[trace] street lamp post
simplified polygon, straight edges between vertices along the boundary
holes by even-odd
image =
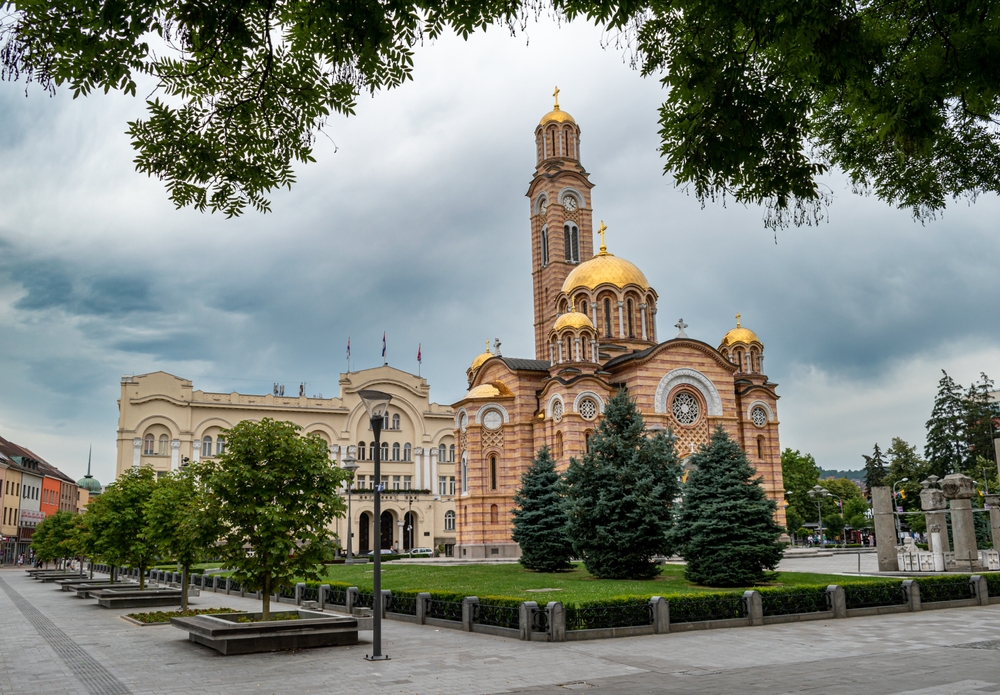
[[[347,558],[344,564],[353,565],[353,550],[352,515],[351,507],[352,491],[354,476],[359,467],[354,456],[349,454],[343,459],[342,468],[349,473],[350,477],[347,484],[348,500],[347,533]]]
[[[845,523],[844,528],[842,528],[842,546],[846,548],[846,519],[843,519],[844,515],[844,500],[840,497],[834,494],[828,492],[828,495],[838,500],[840,504],[839,505],[841,511],[841,515],[842,519]]]
[[[897,536],[897,544],[902,544],[901,535],[901,527],[899,517],[898,505],[896,503],[896,487],[902,483],[907,483],[909,478],[905,477],[893,484],[893,498],[894,512],[895,528]]]
[[[375,484],[374,491],[374,533],[375,543],[373,581],[373,632],[372,653],[364,658],[369,661],[386,660],[390,657],[381,653],[382,600],[381,589],[381,506],[380,495],[382,488],[380,471],[381,455],[380,436],[384,418],[392,395],[374,390],[362,390],[358,392],[368,413],[374,439],[374,455],[373,459]]]
[[[818,512],[819,531],[821,548],[825,548],[825,538],[823,533],[822,516],[822,508],[821,510],[822,499],[830,495],[829,491],[826,490],[818,484],[808,491],[809,496],[815,500],[817,504]]]

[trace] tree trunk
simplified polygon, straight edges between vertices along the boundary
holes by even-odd
[[[93,558],[90,558],[89,563],[89,579],[93,580]]]
[[[140,565],[139,572],[139,576],[140,590],[145,589],[145,568]]]
[[[271,578],[270,574],[266,574],[264,578],[264,588],[262,600],[262,620],[266,621],[270,620],[270,604],[271,582]]]
[[[110,581],[112,584],[115,583],[115,572],[116,568],[115,565],[111,565],[109,570],[110,574]]]
[[[182,585],[181,590],[182,594],[181,599],[181,610],[184,611],[188,609],[188,596],[189,574],[189,565],[184,565],[182,568]]]

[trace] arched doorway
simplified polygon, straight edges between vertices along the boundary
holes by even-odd
[[[359,548],[358,552],[362,554],[369,552],[371,549],[370,534],[372,516],[368,513],[364,511],[360,516],[358,524]]]
[[[393,515],[388,511],[383,511],[380,518],[381,546],[382,549],[391,549],[393,546],[393,539],[394,535],[393,531],[394,523]]]
[[[414,547],[415,527],[415,515],[408,511],[404,516],[403,539],[403,551],[409,551]]]

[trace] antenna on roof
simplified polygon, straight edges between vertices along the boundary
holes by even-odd
[[[92,449],[92,445],[91,443],[90,448],[88,454],[88,462],[87,477],[91,477],[91,467]]]

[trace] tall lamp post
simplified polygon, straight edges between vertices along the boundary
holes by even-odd
[[[840,497],[834,494],[828,492],[829,495],[839,501],[840,514],[842,519],[844,522],[844,528],[842,528],[842,544],[846,549],[846,519],[844,519],[844,500]]]
[[[372,654],[364,656],[367,661],[387,660],[389,657],[381,653],[382,600],[381,587],[381,509],[380,496],[382,485],[380,472],[381,454],[380,438],[383,421],[391,398],[390,394],[373,390],[360,390],[359,395],[368,413],[374,439],[374,476],[375,480],[374,495],[374,531],[375,543],[373,581],[373,633]]]
[[[825,548],[825,538],[823,533],[822,516],[822,511],[821,507],[822,503],[822,499],[830,495],[829,491],[826,490],[818,484],[808,491],[809,496],[815,500],[817,504],[819,521],[819,531],[821,548]]]
[[[902,544],[901,535],[901,527],[899,517],[899,505],[896,504],[896,487],[901,484],[908,482],[908,478],[905,477],[893,484],[893,494],[894,516],[897,539],[897,544]]]
[[[352,491],[354,476],[359,467],[354,456],[349,454],[343,459],[342,468],[350,474],[347,485],[348,499],[347,534],[347,558],[344,564],[353,565],[353,550],[352,515],[351,507]]]

